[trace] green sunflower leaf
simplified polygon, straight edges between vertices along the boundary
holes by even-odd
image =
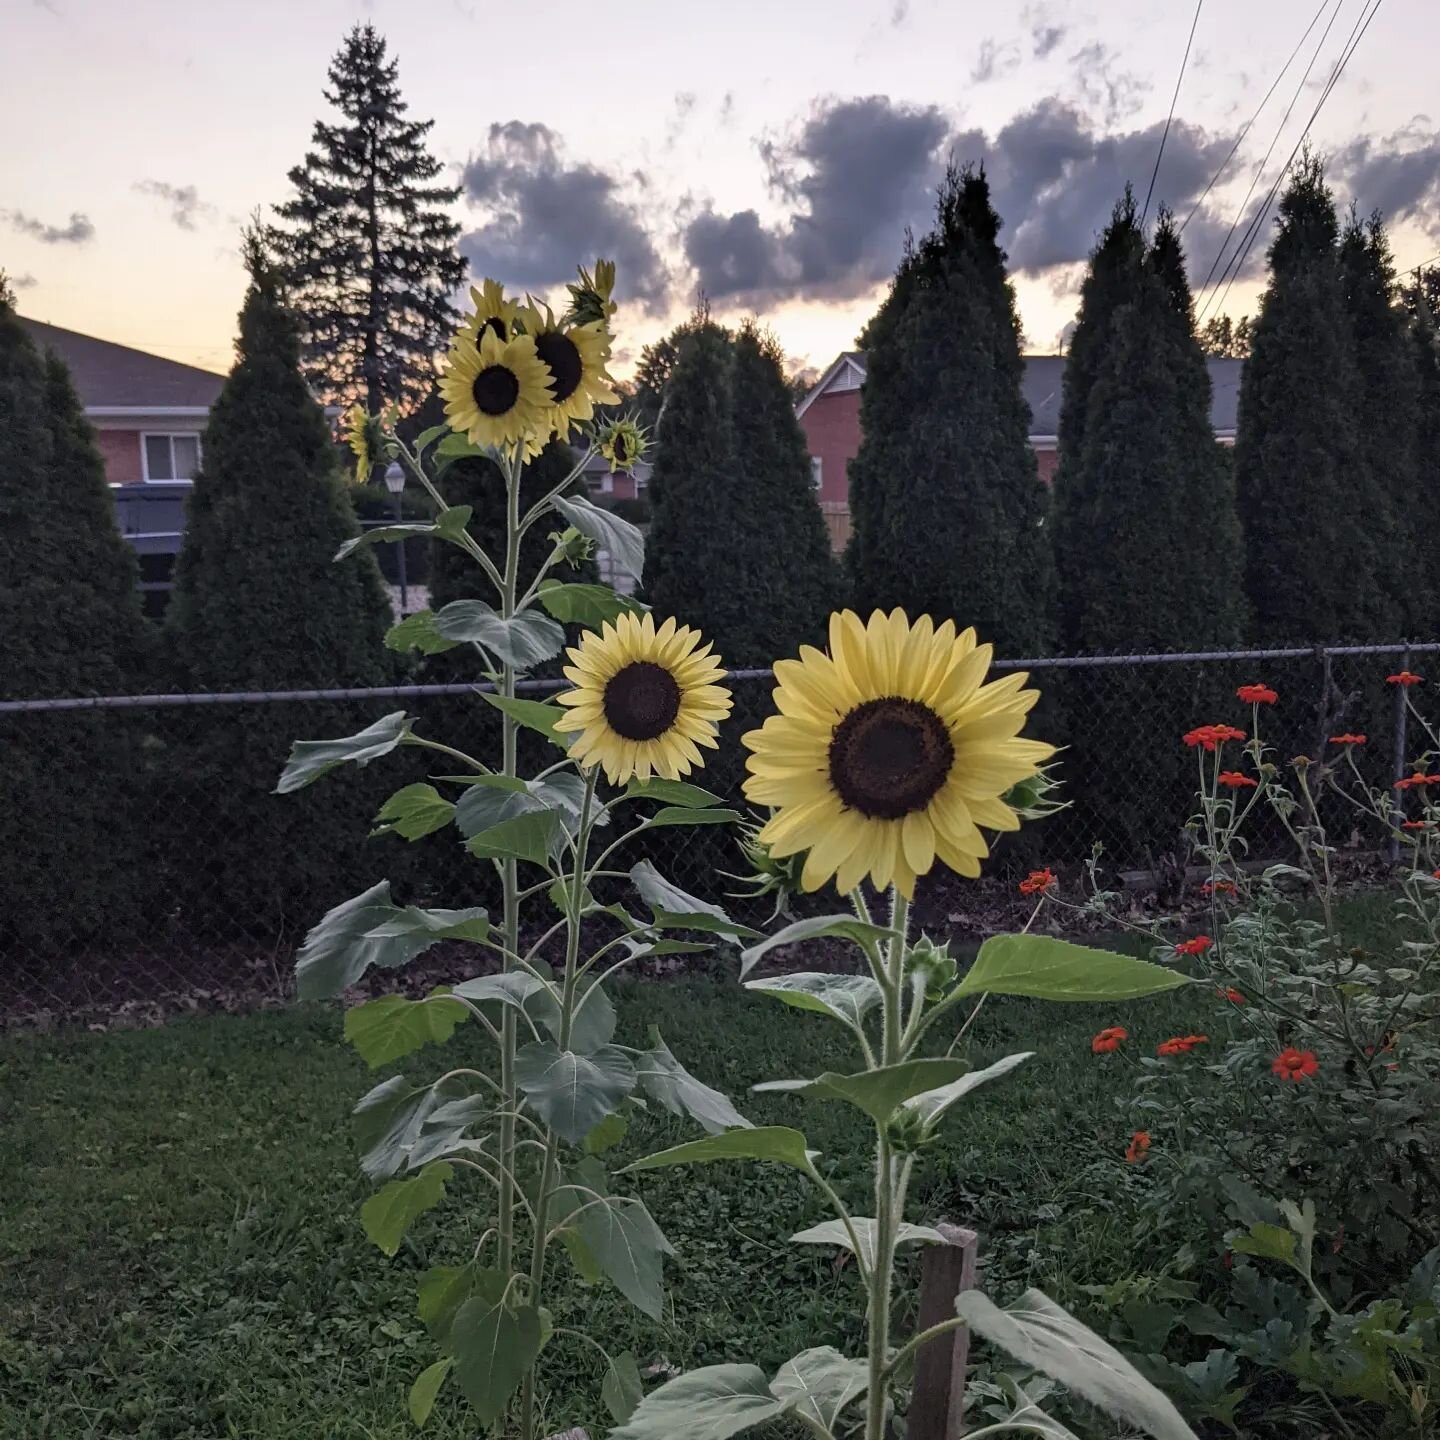
[[[755,937],[759,932],[731,920],[722,907],[689,894],[663,877],[647,859],[631,867],[630,878],[640,896],[651,908],[654,924],[657,928],[688,929],[716,933],[737,943],[741,938]]]
[[[365,1201],[361,1208],[361,1219],[367,1236],[386,1256],[394,1256],[411,1223],[444,1199],[446,1182],[453,1177],[453,1167],[444,1161],[435,1161],[425,1166],[418,1175],[404,1180],[393,1180]]]
[[[667,805],[696,809],[721,805],[721,798],[697,786],[652,775],[647,781],[631,779],[625,793],[628,798],[657,800]]]
[[[292,744],[290,756],[280,775],[274,794],[288,794],[308,786],[342,764],[350,763],[364,766],[400,746],[410,733],[410,718],[403,710],[390,713],[353,735],[333,740],[297,741]]]
[[[878,1124],[883,1126],[906,1100],[950,1083],[965,1075],[969,1068],[966,1061],[954,1059],[929,1058],[907,1061],[847,1075],[827,1072],[812,1080],[785,1080],[761,1083],[753,1087],[758,1092],[787,1092],[822,1100],[839,1100],[858,1107]]]
[[[423,1427],[431,1414],[440,1390],[453,1364],[452,1357],[445,1357],[425,1369],[413,1383],[408,1396],[408,1410],[413,1423],[418,1427]]]
[[[569,583],[551,579],[542,582],[537,597],[544,609],[557,621],[577,624],[597,629],[624,613],[643,613],[647,607],[630,596],[620,594],[606,585]]]
[[[853,1027],[859,1026],[867,1013],[881,1004],[883,997],[879,984],[870,976],[802,972],[745,982],[745,989],[768,995],[793,1008],[828,1015]]]
[[[1143,960],[1036,934],[994,935],[983,943],[975,960],[954,993],[960,995],[995,993],[1066,1002],[1108,1001],[1137,998],[1191,984],[1186,975]]]
[[[557,622],[533,609],[527,609],[507,619],[482,600],[453,600],[434,616],[433,628],[441,638],[457,642],[474,642],[520,673],[559,654],[564,645],[564,630]]]
[[[473,512],[472,507],[458,506],[442,511],[435,522],[408,522],[372,528],[343,543],[334,556],[335,561],[341,560],[362,547],[378,543],[400,541],[416,536],[432,536],[461,545],[460,535],[468,524]]]
[[[456,647],[463,642],[445,638],[436,630],[434,613],[427,609],[413,612],[388,630],[384,638],[384,643],[387,648],[400,652],[416,650],[425,655],[443,653]]]
[[[893,932],[883,927],[862,921],[852,916],[838,914],[812,917],[795,921],[769,936],[759,943],[742,951],[741,962],[742,979],[765,956],[778,947],[818,938],[843,938],[860,945],[882,941],[890,937]]]
[[[399,995],[385,995],[347,1009],[344,1020],[344,1036],[371,1068],[390,1063],[430,1043],[445,1043],[456,1027],[469,1017],[466,1007],[448,996],[443,986],[421,1001]]]
[[[788,1127],[768,1126],[725,1130],[720,1134],[655,1153],[631,1164],[625,1170],[636,1171],[667,1167],[672,1165],[746,1159],[766,1160],[787,1165],[807,1173],[810,1169],[812,1152],[808,1151],[804,1133]]]
[[[563,751],[569,751],[570,736],[556,731],[554,724],[566,714],[562,708],[548,703],[504,696],[490,691],[481,690],[480,695],[485,701],[508,716],[516,723],[544,736]]]
[[[644,537],[636,527],[611,511],[603,510],[581,497],[560,495],[553,498],[552,504],[568,523],[608,552],[614,565],[639,581],[644,568]]]
[[[434,786],[421,782],[406,786],[388,798],[376,815],[372,837],[392,833],[412,842],[447,826],[455,814],[455,806],[441,796]]]

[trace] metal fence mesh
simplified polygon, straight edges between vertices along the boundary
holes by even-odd
[[[307,929],[330,907],[385,877],[405,902],[452,906],[494,902],[494,874],[443,833],[415,843],[370,834],[376,809],[400,785],[445,772],[432,753],[406,748],[362,770],[347,766],[296,796],[271,793],[291,740],[345,736],[400,708],[412,715],[417,732],[486,758],[498,750],[498,718],[468,686],[454,685],[375,690],[179,696],[79,697],[0,703],[0,1024],[77,1022],[177,1008],[264,1004],[287,996],[294,954]],[[1193,808],[1195,757],[1179,740],[1193,724],[1222,720],[1248,728],[1250,710],[1233,695],[1239,685],[1263,680],[1281,696],[1262,716],[1262,733],[1279,758],[1320,754],[1335,733],[1364,733],[1366,778],[1388,785],[1410,764],[1401,694],[1384,677],[1440,648],[1398,645],[1300,650],[1054,658],[1001,664],[1030,670],[1043,695],[1029,732],[1059,742],[1067,810],[1027,827],[995,851],[991,883],[1012,894],[1015,873],[1033,865],[1079,865],[1099,842],[1111,867],[1154,870],[1183,850],[1182,829]],[[696,894],[716,898],[735,887],[721,873],[741,868],[729,830],[674,829],[650,835],[645,852],[670,879]],[[742,736],[772,710],[768,670],[732,676],[735,708],[702,782],[741,805]],[[1383,837],[1355,835],[1352,842],[1375,847]]]

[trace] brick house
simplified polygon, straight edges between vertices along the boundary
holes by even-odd
[[[795,410],[809,445],[813,482],[835,550],[842,550],[849,537],[848,466],[861,444],[860,391],[866,377],[865,354],[858,351],[841,353]],[[1039,476],[1050,484],[1058,464],[1058,430],[1065,356],[1026,356],[1022,388],[1031,411],[1029,441],[1036,455]],[[1218,441],[1229,446],[1234,442],[1242,360],[1210,358],[1207,363],[1212,384],[1211,420]]]

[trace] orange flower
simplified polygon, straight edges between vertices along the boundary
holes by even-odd
[[[1217,988],[1217,994],[1231,1003],[1237,1005],[1244,1005],[1246,1002],[1244,995],[1236,989],[1227,987],[1225,988]]]
[[[1362,734],[1347,733],[1331,736],[1330,739],[1331,743],[1339,745],[1363,745],[1367,743],[1367,737]]]
[[[1222,879],[1212,882],[1205,882],[1200,888],[1200,893],[1207,896],[1217,894],[1225,894],[1234,895],[1238,893],[1235,883],[1228,880]]]
[[[1440,869],[1436,869],[1432,874],[1432,878],[1440,881]]]
[[[1236,771],[1223,771],[1217,775],[1217,784],[1231,789],[1248,788],[1256,787],[1258,783],[1255,779]]]
[[[1151,1146],[1151,1137],[1148,1131],[1135,1131],[1125,1153],[1126,1164],[1135,1164],[1146,1158]]]
[[[1386,683],[1399,685],[1407,688],[1422,681],[1422,677],[1406,669],[1386,677]]]
[[[1177,943],[1174,947],[1176,953],[1189,956],[1197,956],[1204,953],[1213,946],[1214,942],[1210,937],[1202,934],[1185,941]]]
[[[1394,789],[1403,790],[1426,786],[1430,784],[1440,782],[1440,775],[1433,775],[1417,770],[1409,776],[1395,782]]]
[[[1407,820],[1402,823],[1402,828],[1409,830],[1422,830],[1428,828],[1429,821],[1421,820]]]
[[[1244,741],[1246,737],[1245,733],[1231,726],[1211,724],[1197,727],[1183,735],[1183,741],[1190,749],[1200,745],[1208,752],[1215,752],[1218,745],[1228,740]]]
[[[1167,1057],[1182,1054],[1187,1054],[1199,1044],[1208,1043],[1208,1035],[1191,1035],[1171,1038],[1157,1045],[1157,1054],[1163,1057]]]
[[[1027,896],[1039,893],[1046,893],[1057,883],[1056,878],[1049,868],[1031,871],[1026,879],[1020,882],[1018,888],[1020,893]]]
[[[1318,1060],[1313,1051],[1301,1051],[1293,1047],[1288,1047],[1279,1054],[1272,1063],[1272,1072],[1279,1077],[1288,1079],[1297,1083],[1315,1074],[1319,1067]]]
[[[1272,689],[1267,686],[1259,684],[1250,684],[1239,687],[1236,692],[1237,697],[1246,703],[1274,705],[1278,700],[1278,694]]]
[[[1124,1027],[1114,1026],[1102,1030],[1093,1037],[1091,1044],[1092,1052],[1096,1054],[1115,1052],[1118,1048],[1121,1042],[1129,1038],[1128,1032]]]

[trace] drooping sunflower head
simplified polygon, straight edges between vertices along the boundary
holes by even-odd
[[[464,316],[459,333],[474,341],[481,332],[488,329],[501,341],[507,341],[517,333],[517,319],[522,308],[517,302],[506,298],[501,283],[490,279],[484,279],[480,288],[472,286],[470,292],[473,309]]]
[[[565,323],[607,322],[617,309],[616,303],[611,299],[616,271],[614,262],[597,258],[593,277],[585,267],[578,267],[579,283],[566,285],[571,298],[571,304],[564,317]]]
[[[352,405],[346,416],[346,440],[356,459],[355,474],[355,484],[366,484],[374,462],[369,443],[369,418],[364,407],[357,403]]]
[[[698,747],[717,748],[717,724],[731,711],[730,691],[718,683],[726,674],[708,644],[701,646],[699,633],[668,618],[657,628],[652,615],[626,612],[598,631],[587,632],[578,646],[569,649],[564,673],[577,687],[556,697],[567,710],[555,729],[576,735],[569,753],[583,767],[601,766],[612,785],[624,785],[634,776],[645,782],[653,774],[673,781],[704,764]]]
[[[775,664],[777,714],[744,737],[748,771],[746,797],[775,811],[760,835],[778,857],[808,850],[802,881],[813,892],[833,877],[842,893],[855,889],[866,875],[880,889],[894,884],[907,898],[937,860],[964,876],[976,877],[989,848],[980,830],[1018,830],[1020,819],[1002,797],[1017,783],[1037,773],[1055,748],[1019,735],[1039,692],[1026,690],[1023,672],[985,683],[992,647],[978,645],[973,629],[957,634],[953,622],[910,621],[899,608],[888,616],[877,610],[866,624],[851,610],[831,615],[828,653],[802,646],[799,659]]]
[[[523,444],[539,432],[545,432],[553,399],[549,372],[537,355],[533,337],[521,334],[504,341],[491,328],[480,330],[477,340],[458,334],[447,357],[439,385],[449,426],[476,444],[508,448]]]
[[[525,312],[521,323],[534,344],[540,360],[550,371],[553,400],[551,423],[563,439],[567,437],[572,423],[591,420],[596,404],[617,404],[619,397],[606,370],[611,339],[603,322],[595,321],[569,327],[557,322],[547,306],[533,306]]]
[[[643,456],[648,446],[648,441],[644,430],[632,419],[623,418],[611,422],[599,430],[595,441],[600,454],[610,462],[610,469],[613,474],[617,470],[629,472]]]

